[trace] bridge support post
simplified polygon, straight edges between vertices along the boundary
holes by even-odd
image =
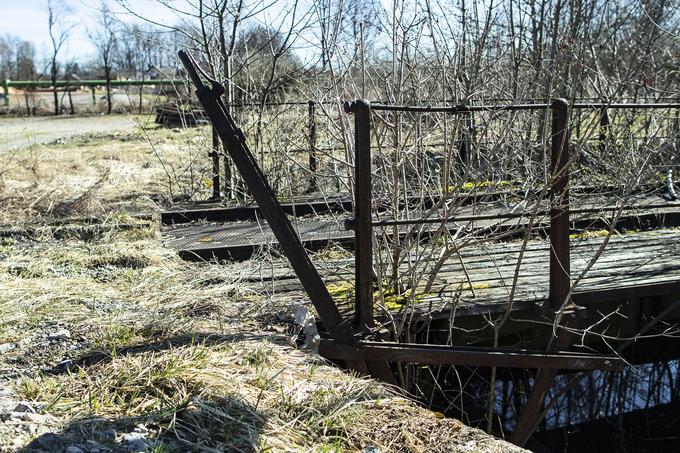
[[[355,323],[361,332],[374,327],[372,278],[373,252],[371,215],[372,205],[371,157],[370,134],[371,125],[370,118],[370,104],[364,100],[356,100],[352,106],[355,117],[355,147],[354,151],[355,179],[355,204],[354,208],[355,218]]]
[[[551,217],[550,242],[549,298],[543,308],[544,315],[550,321],[568,323],[572,314],[562,310],[570,301],[570,259],[569,236],[569,161],[568,104],[565,99],[556,99],[551,106],[552,114],[551,168],[550,174],[552,185],[550,217]],[[542,409],[547,395],[554,382],[558,370],[541,368],[537,373],[534,385],[511,437],[511,442],[520,446],[524,446],[535,430],[543,416]],[[562,330],[556,338],[548,338],[548,352],[556,352],[568,343],[568,337]]]
[[[550,261],[549,300],[544,308],[545,314],[554,319],[555,314],[567,301],[570,290],[570,258],[569,235],[569,144],[568,121],[568,105],[565,99],[556,99],[552,105],[552,133],[550,174],[552,185],[550,216]]]

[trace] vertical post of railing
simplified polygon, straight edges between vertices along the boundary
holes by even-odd
[[[317,158],[316,153],[317,135],[315,117],[315,102],[310,100],[308,103],[308,117],[309,139],[309,163],[310,179],[309,192],[315,192],[318,190],[317,175],[316,177],[317,169]]]
[[[568,299],[570,288],[569,212],[569,161],[568,104],[565,99],[556,99],[552,104],[552,130],[550,176],[552,184],[550,217],[551,215],[550,236],[550,268],[549,299],[543,306],[544,315],[551,321],[556,319],[557,312]],[[553,385],[557,370],[551,369],[539,369],[534,384],[510,440],[517,445],[524,446],[536,428],[541,418],[541,410],[550,389]],[[551,337],[548,342],[548,350],[554,352],[565,346],[568,338],[562,330],[556,341]],[[563,318],[568,322],[569,315],[565,313]]]
[[[606,152],[607,143],[609,135],[610,127],[610,122],[608,112],[605,106],[600,112],[599,125],[599,146],[600,152]]]
[[[216,129],[213,125],[211,128],[212,136],[212,142],[211,151],[209,155],[212,159],[212,199],[220,199],[220,176],[219,157],[220,139]]]
[[[555,313],[565,302],[570,290],[570,259],[569,236],[569,144],[568,121],[568,102],[564,99],[556,99],[552,104],[552,132],[550,174],[552,185],[552,191],[550,213],[551,222],[550,229],[550,283],[548,307],[552,319]]]
[[[467,110],[464,105],[460,107],[462,112],[460,115],[461,127],[460,136],[461,140],[459,148],[459,158],[461,163],[465,166],[469,165],[471,162],[471,136],[473,120],[471,111]]]
[[[360,331],[373,326],[372,262],[373,254],[371,214],[372,208],[371,156],[370,135],[371,126],[370,119],[370,104],[365,100],[358,100],[354,102],[355,124],[355,157],[354,161],[355,169],[355,204],[354,208],[355,222],[355,321]]]

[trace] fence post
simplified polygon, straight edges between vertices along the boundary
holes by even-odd
[[[550,213],[551,222],[550,229],[550,293],[548,307],[551,319],[564,303],[570,291],[570,260],[569,237],[569,167],[568,102],[564,99],[556,99],[552,104],[552,132],[550,173],[552,181],[552,191]]]
[[[219,157],[220,139],[216,129],[213,125],[211,128],[212,142],[211,151],[209,155],[212,159],[212,199],[220,199],[220,176]]]
[[[318,183],[316,173],[318,168],[317,165],[317,158],[316,153],[317,137],[315,117],[315,102],[310,100],[308,103],[308,117],[309,139],[309,159],[310,181],[310,185],[307,192],[314,192],[318,191]]]
[[[10,81],[9,79],[5,79],[3,83],[3,88],[4,104],[5,106],[9,106],[10,101],[9,96],[9,85]]]
[[[373,315],[372,262],[373,254],[371,214],[372,208],[371,156],[370,137],[371,124],[370,119],[370,104],[365,100],[358,100],[354,102],[355,124],[355,157],[354,161],[355,169],[355,210],[355,321],[360,331],[372,327],[374,323]]]

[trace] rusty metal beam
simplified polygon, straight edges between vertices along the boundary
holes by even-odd
[[[460,114],[474,112],[516,111],[527,110],[537,110],[551,108],[556,101],[567,101],[563,99],[558,99],[551,104],[549,103],[504,104],[486,105],[467,105],[445,106],[420,106],[394,105],[375,103],[371,104],[373,110],[382,111],[417,112],[430,113],[439,113]],[[571,105],[573,109],[666,109],[680,108],[680,103],[581,103],[578,102]]]
[[[549,286],[549,298],[542,308],[543,315],[551,322],[555,320],[558,312],[569,302],[570,289],[569,208],[569,193],[568,189],[569,177],[569,126],[568,121],[569,107],[566,99],[556,99],[552,105],[551,175],[553,180],[551,204],[550,253]],[[535,430],[542,415],[542,409],[547,395],[554,382],[557,370],[544,367],[539,370],[530,394],[518,420],[510,441],[523,447]],[[548,353],[564,348],[569,341],[564,329],[556,338],[549,338],[547,348]],[[568,316],[564,316],[561,322],[565,322]]]
[[[566,303],[570,290],[570,253],[569,230],[569,142],[568,119],[568,102],[564,99],[557,99],[552,106],[551,178],[552,182],[550,217],[550,230],[549,301],[544,307],[551,312],[549,317],[554,318],[554,313],[560,309]]]
[[[435,345],[361,341],[354,345],[345,345],[329,340],[321,340],[319,354],[329,359],[345,360],[352,358],[357,360],[372,361],[402,362],[428,364],[519,368],[542,368],[554,370],[564,369],[573,370],[621,370],[625,364],[623,360],[614,356],[559,351],[553,352],[535,351],[520,349]]]
[[[224,89],[220,84],[203,74],[199,75],[200,69],[189,53],[180,50],[178,55],[193,83],[196,87],[196,94],[210,120],[257,203],[262,213],[310,298],[324,325],[334,339],[339,342],[348,344],[354,342],[354,334],[349,324],[343,318],[314,265],[311,261],[302,244],[255,159],[246,142],[246,137],[238,127],[221,100]],[[349,361],[348,366],[360,372],[369,371],[363,362]],[[206,86],[203,82],[202,77],[211,83],[211,87]]]
[[[355,140],[354,159],[355,177],[354,198],[355,262],[355,323],[360,331],[366,331],[374,326],[373,305],[373,292],[372,283],[373,271],[372,196],[370,132],[371,128],[370,111],[370,104],[364,100],[358,100],[350,104],[345,104],[345,112],[355,114]]]

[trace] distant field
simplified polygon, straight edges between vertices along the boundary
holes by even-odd
[[[53,93],[48,89],[43,89],[32,91],[26,91],[14,89],[10,89],[9,94],[10,101],[8,106],[4,105],[4,100],[0,99],[0,113],[19,114],[25,114],[31,109],[34,114],[45,115],[53,114],[54,109]],[[76,114],[105,112],[107,108],[106,95],[105,89],[100,88],[95,91],[94,100],[91,90],[84,90],[72,91],[70,103],[67,93],[58,90],[59,102],[64,113],[68,112],[72,101]],[[139,92],[137,87],[129,89],[119,87],[112,89],[112,97],[113,111],[120,113],[135,113],[139,111]],[[151,88],[144,88],[142,95],[142,106],[143,112],[153,111],[155,106],[160,103],[164,103],[170,100],[166,95],[157,93]]]
[[[88,116],[64,116],[16,117],[0,117],[0,152],[15,149],[19,149],[55,141],[61,139],[68,139],[78,135],[96,133],[129,131],[135,128],[139,121],[146,122],[150,118],[145,115],[136,116],[124,115],[92,115]]]

